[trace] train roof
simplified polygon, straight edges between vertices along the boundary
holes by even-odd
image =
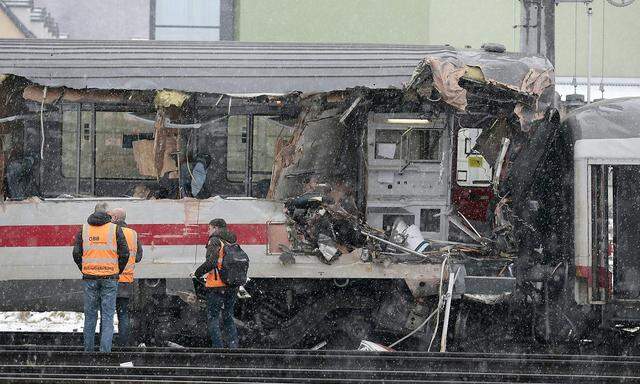
[[[521,90],[529,72],[533,69],[543,71],[551,69],[551,64],[543,57],[519,53],[499,53],[480,50],[459,50],[449,46],[373,44],[330,44],[148,41],[94,41],[15,39],[0,39],[0,74],[13,74],[44,86],[80,89],[128,89],[147,90],[170,89],[192,92],[239,94],[306,92],[321,92],[362,86],[372,88],[401,88],[410,81],[418,64],[427,56],[450,60],[457,60],[464,65],[480,68],[487,83],[499,83],[515,90]]]
[[[624,98],[610,99],[592,103],[576,109],[566,116],[564,121],[572,131],[574,140],[591,139],[617,139],[640,138],[640,97],[628,97]]]

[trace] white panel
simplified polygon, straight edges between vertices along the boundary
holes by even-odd
[[[628,138],[624,139],[585,139],[576,141],[574,147],[574,159],[589,159],[591,164],[615,164],[619,163],[626,164],[636,164],[640,163],[640,138]]]
[[[284,266],[277,256],[265,254],[266,246],[261,245],[243,246],[251,260],[249,277],[277,278],[404,278],[421,280],[438,279],[440,264],[394,264],[390,265],[366,263],[361,261],[358,252],[342,256],[335,264],[329,265],[320,262],[316,256],[302,255],[296,256],[296,264]],[[4,248],[0,261],[0,280],[81,279],[81,274],[73,260],[70,247],[36,247],[32,248]],[[170,246],[154,247],[146,247],[143,261],[136,266],[136,278],[185,278],[198,267],[205,257],[204,246],[184,246],[183,253],[197,252],[197,262],[193,262],[193,257],[180,257],[172,256],[179,252],[181,247]]]
[[[132,224],[206,224],[212,219],[218,217],[225,219],[228,223],[237,224],[265,223],[269,221],[284,221],[285,217],[282,211],[282,204],[274,201],[262,200],[250,198],[242,199],[224,199],[217,196],[206,200],[189,199],[175,200],[150,200],[128,199],[82,199],[62,200],[48,199],[40,202],[18,201],[12,201],[4,202],[0,208],[0,225],[80,225],[86,222],[87,217],[94,211],[95,204],[99,202],[107,202],[110,207],[123,207],[127,212],[127,223]]]

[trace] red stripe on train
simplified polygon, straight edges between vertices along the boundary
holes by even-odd
[[[82,227],[78,225],[24,225],[20,226],[0,226],[0,247],[39,247],[72,246],[77,233]],[[143,245],[154,245],[158,246],[175,245],[188,245],[205,244],[208,238],[206,224],[193,225],[177,224],[131,224],[131,228],[136,230]],[[228,224],[229,229],[235,233],[238,239],[238,243],[248,245],[258,245],[267,243],[267,224]]]

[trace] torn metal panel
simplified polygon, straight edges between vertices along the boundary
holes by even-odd
[[[133,153],[137,168],[140,175],[156,177],[157,176],[157,172],[155,168],[154,155],[154,140],[135,140],[132,144]],[[134,197],[137,193],[142,195],[143,191],[134,191]],[[145,199],[150,192],[148,192],[144,195]]]
[[[428,55],[420,62],[407,88],[430,100],[439,96],[443,102],[461,111],[468,111],[475,108],[468,107],[471,96],[483,100],[485,105],[495,102],[502,104],[511,104],[511,111],[519,117],[522,129],[527,132],[530,122],[542,118],[541,112],[553,104],[553,69],[550,63],[543,57],[512,53],[497,53],[470,50]],[[432,94],[435,88],[438,94]]]
[[[466,110],[467,102],[467,91],[459,85],[460,78],[465,75],[466,69],[463,62],[456,58],[452,58],[448,60],[444,60],[434,57],[428,57],[417,66],[416,73],[429,68],[431,75],[433,85],[439,93],[442,100],[448,104],[462,111]],[[431,96],[422,88],[420,92],[425,97]]]
[[[324,188],[328,192],[333,191],[341,199],[348,200],[353,197],[354,189],[356,185],[357,171],[353,165],[358,163],[357,157],[358,137],[354,128],[340,123],[340,118],[348,106],[337,107],[333,106],[328,109],[323,109],[322,104],[325,100],[321,97],[310,100],[310,106],[301,115],[298,128],[289,142],[280,146],[280,150],[276,153],[269,196],[279,200],[283,200],[309,192]]]
[[[177,151],[177,137],[175,132],[165,127],[166,114],[164,109],[158,110],[154,127],[155,131],[153,145],[155,177],[159,178],[170,172],[169,178],[177,178],[177,174],[171,174],[177,172],[178,168],[175,162],[172,158]]]

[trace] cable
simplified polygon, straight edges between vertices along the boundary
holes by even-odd
[[[433,332],[427,352],[430,352],[432,346],[439,326],[439,322],[440,312],[444,303],[442,292],[443,286],[443,280],[445,264],[448,263],[449,252],[443,261],[441,268],[441,277],[439,287],[439,300],[437,310],[436,324],[434,328],[434,332]]]
[[[442,262],[439,287],[439,294],[438,305],[436,309],[417,327],[411,332],[388,346],[388,348],[391,348],[412,336],[416,333],[428,323],[433,317],[437,313],[439,314],[440,309],[443,302],[442,297],[442,289],[444,277],[444,270],[446,265],[448,261],[449,256],[448,254]],[[429,350],[437,331],[437,325],[430,343]]]
[[[388,348],[391,348],[412,336],[426,324],[427,324],[438,311],[437,309],[436,309],[415,329],[410,333],[393,343],[388,346]]]
[[[40,161],[44,161],[44,148],[45,142],[44,121],[44,104],[46,97],[48,88],[46,85],[43,90],[43,94],[40,111],[41,134],[41,140],[40,157]]]

